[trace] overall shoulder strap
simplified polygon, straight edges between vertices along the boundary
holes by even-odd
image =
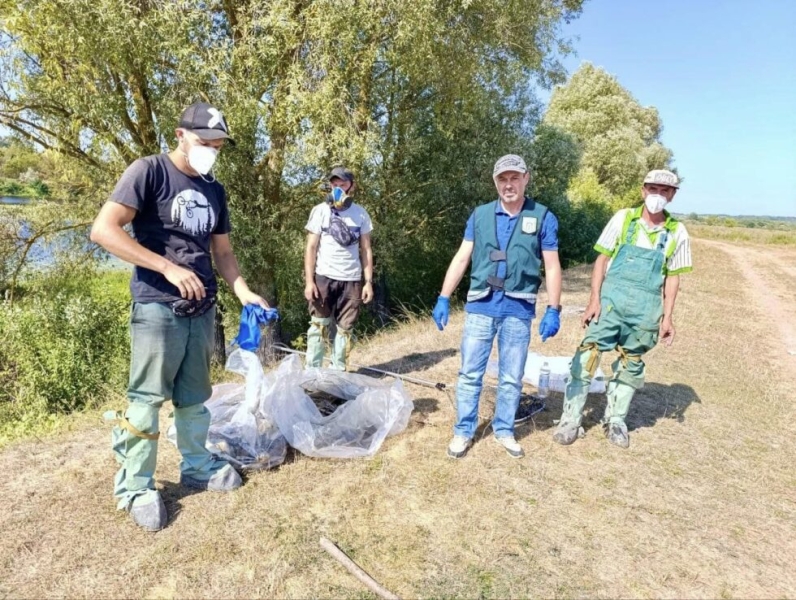
[[[624,220],[619,241],[617,248],[623,244],[633,244],[635,240],[637,223],[641,215],[640,210],[628,210]]]

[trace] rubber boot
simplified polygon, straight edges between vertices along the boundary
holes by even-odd
[[[307,345],[306,368],[319,368],[323,367],[323,360],[328,342],[329,334],[329,327],[331,323],[331,318],[311,317],[311,323],[307,335]]]
[[[564,445],[570,445],[584,433],[581,426],[583,409],[586,403],[592,376],[591,372],[586,368],[586,364],[592,355],[593,351],[578,351],[573,358],[570,374],[571,378],[566,389],[561,419],[553,435],[554,442]]]
[[[332,357],[332,368],[336,370],[346,371],[350,352],[353,342],[352,330],[338,327],[334,342]]]
[[[588,389],[588,385],[574,384],[570,383],[567,387],[565,400],[561,418],[557,427],[553,435],[553,441],[562,445],[570,445],[579,437],[583,436],[582,419],[582,411],[587,398]]]
[[[606,436],[611,444],[624,448],[629,448],[629,435],[625,420],[629,411],[629,407],[635,392],[635,388],[627,383],[613,378],[608,385],[606,410],[602,421],[606,426]]]
[[[157,439],[149,439],[140,435],[155,436],[159,430],[159,408],[143,403],[131,403],[123,416],[129,424],[119,424],[112,429],[112,446],[117,462],[122,466],[115,476],[114,487],[114,494],[119,500],[117,508],[127,510],[136,524],[149,531],[158,531],[167,525],[167,512],[159,493],[155,488],[154,474],[157,460]],[[106,415],[107,419],[117,419],[123,415],[112,413]]]
[[[225,461],[216,458],[205,448],[211,417],[209,410],[202,403],[192,406],[175,408],[174,416],[178,450],[182,454],[180,483],[184,486],[197,489],[205,489],[213,491],[231,491],[241,486],[241,478],[232,466]]]

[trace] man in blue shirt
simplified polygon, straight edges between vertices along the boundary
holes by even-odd
[[[561,270],[558,253],[558,220],[548,209],[524,194],[530,178],[524,159],[516,155],[505,155],[496,162],[493,173],[499,199],[476,208],[468,219],[463,241],[447,271],[440,296],[433,311],[433,317],[440,331],[448,324],[449,298],[460,282],[472,258],[471,281],[467,297],[465,325],[461,348],[462,364],[457,384],[457,420],[447,453],[452,458],[462,458],[471,445],[478,423],[478,405],[483,379],[494,338],[498,339],[499,366],[497,399],[492,426],[495,440],[515,459],[525,455],[514,436],[514,424],[522,387],[522,380],[530,339],[531,322],[535,314],[536,297],[541,280],[541,266],[544,262],[546,286],[550,303],[540,324],[539,331],[543,341],[557,333],[560,325]]]

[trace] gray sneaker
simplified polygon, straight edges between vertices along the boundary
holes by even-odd
[[[553,441],[562,445],[571,445],[577,438],[582,436],[583,429],[576,423],[561,421],[553,434]]]
[[[607,425],[606,433],[609,443],[622,448],[629,448],[629,434],[625,423],[612,423]]]
[[[473,443],[472,439],[467,438],[463,436],[455,435],[452,439],[447,450],[447,455],[451,458],[457,459],[462,458]]]
[[[208,480],[202,480],[185,474],[181,474],[180,479],[180,484],[189,488],[219,492],[226,492],[234,490],[238,488],[242,485],[241,477],[233,467],[228,463],[220,469],[214,472]]]
[[[512,458],[521,458],[524,456],[524,452],[522,448],[513,436],[507,436],[501,437],[493,436],[495,441],[503,447]]]
[[[168,519],[166,508],[158,491],[154,490],[147,490],[145,493],[137,496],[132,500],[129,510],[131,517],[136,524],[146,530],[153,532],[161,530],[166,526]]]

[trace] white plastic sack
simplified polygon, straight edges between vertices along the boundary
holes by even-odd
[[[538,387],[539,373],[543,363],[547,362],[550,369],[550,390],[563,393],[569,380],[572,357],[561,356],[557,357],[547,357],[537,353],[529,352],[525,364],[523,376],[523,381]],[[604,393],[606,389],[604,372],[599,366],[589,388],[589,393]],[[487,366],[487,374],[493,377],[498,377],[498,360],[490,359]]]

